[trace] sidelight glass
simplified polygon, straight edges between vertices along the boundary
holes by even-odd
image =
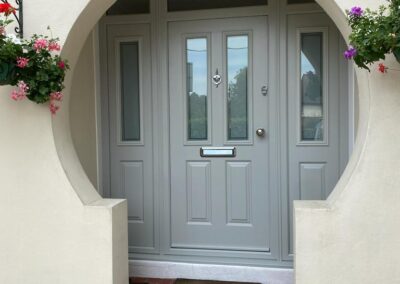
[[[227,52],[227,114],[228,140],[248,140],[248,76],[249,54],[249,39],[248,35],[235,35],[233,36],[227,36],[226,40]]]
[[[301,36],[301,141],[324,141],[324,110],[323,81],[323,32],[316,32],[314,33],[302,33]]]
[[[139,57],[139,42],[124,42],[120,44],[121,88],[121,99],[122,141],[140,141],[140,91]]]
[[[208,136],[208,121],[207,117],[208,111],[207,107],[208,87],[208,63],[207,38],[190,38],[186,40],[186,87],[187,101],[188,131],[188,140],[207,140]]]

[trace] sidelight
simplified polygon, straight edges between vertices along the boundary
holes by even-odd
[[[141,123],[140,119],[141,115],[140,102],[140,90],[139,57],[139,42],[121,42],[120,45],[120,77],[121,96],[120,101],[121,113],[122,141],[141,141]]]
[[[325,105],[323,87],[324,70],[323,61],[323,32],[312,32],[310,33],[301,33],[300,39],[301,43],[300,65],[301,73],[301,83],[300,96],[301,106],[301,141],[314,141],[319,142],[324,141],[324,126],[325,122],[324,103]]]

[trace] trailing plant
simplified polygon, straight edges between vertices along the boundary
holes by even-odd
[[[352,29],[349,39],[350,43],[349,48],[345,51],[344,56],[348,59],[354,59],[355,64],[360,67],[369,70],[369,65],[375,62],[385,59],[385,55],[389,53],[393,53],[399,63],[400,61],[400,0],[388,0],[388,5],[380,7],[376,12],[369,9],[364,10],[360,7],[354,7],[347,12],[349,23]],[[381,63],[378,70],[384,73],[388,69]]]
[[[64,95],[60,92],[65,88],[63,84],[66,72],[69,68],[68,63],[60,57],[59,53],[61,49],[58,38],[56,38],[40,35],[34,35],[28,39],[22,39],[18,36],[14,34],[10,34],[6,32],[6,27],[13,22],[7,17],[17,10],[7,3],[5,4],[0,4],[0,11],[3,15],[3,19],[0,20],[0,85],[9,85],[16,86],[16,89],[12,91],[11,98],[17,101],[26,98],[39,104],[50,102],[49,107],[52,114],[56,113],[60,107],[57,103],[61,101]]]

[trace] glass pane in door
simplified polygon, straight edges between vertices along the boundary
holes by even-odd
[[[207,115],[208,111],[207,106],[208,84],[208,61],[207,42],[207,38],[191,38],[186,40],[186,91],[187,95],[188,135],[188,140],[207,140],[208,136],[208,122]]]
[[[323,124],[324,126],[323,99],[323,73],[323,32],[318,32],[314,33],[302,33],[301,36],[301,141],[324,141],[324,133]]]
[[[249,65],[248,35],[236,35],[234,36],[227,36],[226,40],[227,52],[227,99],[227,104],[228,140],[248,140],[248,63]]]
[[[138,141],[141,139],[140,118],[140,90],[139,57],[139,42],[122,42],[120,44],[121,88],[121,99],[122,141]]]

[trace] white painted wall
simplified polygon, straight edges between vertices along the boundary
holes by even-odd
[[[97,125],[96,118],[96,80],[94,43],[95,37],[94,32],[91,32],[85,43],[80,55],[73,76],[72,83],[70,107],[71,133],[75,148],[82,166],[90,181],[98,189],[97,158],[97,134],[96,129]]]
[[[14,284],[27,283],[53,284],[128,283],[127,214],[126,202],[121,200],[104,200],[99,196],[82,169],[73,146],[70,129],[69,108],[69,98],[74,90],[71,85],[76,63],[85,40],[102,14],[113,0],[56,0],[38,0],[24,2],[24,15],[26,35],[37,33],[45,33],[47,25],[51,26],[54,34],[60,37],[65,45],[62,52],[65,57],[69,59],[72,69],[66,80],[66,98],[59,114],[53,120],[46,105],[37,105],[28,101],[16,102],[9,99],[10,87],[0,87],[0,181],[0,222],[1,226],[0,243],[0,283]]]
[[[124,283],[128,282],[126,203],[121,201],[104,200],[98,195],[81,167],[72,142],[68,107],[72,78],[71,74],[66,81],[66,100],[60,113],[52,120],[46,106],[38,106],[27,101],[16,103],[9,99],[10,88],[0,87],[0,179],[0,222],[2,229],[0,236],[0,283],[38,283],[42,284],[69,283]],[[400,102],[398,73],[394,72],[384,75],[374,72],[370,74],[357,70],[360,94],[360,119],[357,144],[351,161],[336,189],[327,202],[298,202],[295,209],[296,245],[296,283],[400,283],[400,270],[396,268],[400,262],[400,209],[400,174]],[[74,68],[88,33],[113,0],[56,0],[38,0],[24,2],[26,34],[45,33],[47,25],[51,25],[54,33],[67,43],[62,51]],[[349,31],[344,16],[344,10],[356,4],[372,7],[385,2],[381,0],[317,0],[334,19],[346,37]],[[386,64],[399,70],[398,64],[391,57]]]
[[[337,186],[327,201],[311,202],[295,202],[295,275],[297,284],[330,283],[346,284],[371,283],[400,283],[400,271],[398,267],[400,260],[400,170],[400,97],[399,92],[400,84],[398,71],[392,71],[387,74],[377,73],[375,65],[370,73],[356,69],[359,88],[359,117],[357,141],[352,157],[346,170]],[[347,38],[349,30],[347,26],[344,11],[355,5],[374,8],[387,2],[380,0],[317,0],[334,20]],[[399,69],[399,65],[391,55],[384,63],[389,67]]]

